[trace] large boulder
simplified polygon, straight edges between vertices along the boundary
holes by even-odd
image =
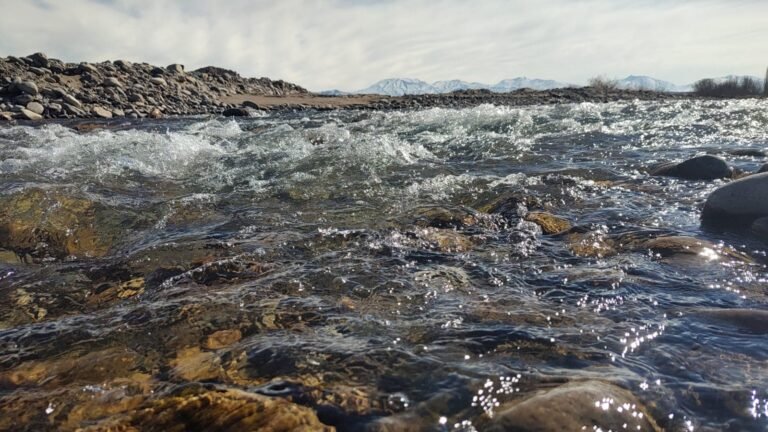
[[[0,247],[16,252],[21,257],[31,257],[34,261],[49,258],[62,259],[70,256],[79,257],[96,257],[105,256],[117,241],[119,232],[130,227],[132,221],[126,218],[127,214],[88,199],[73,196],[61,191],[48,191],[40,189],[30,189],[0,198]]]
[[[632,393],[613,385],[598,381],[586,381],[570,383],[551,389],[542,391],[530,397],[502,405],[488,427],[483,429],[492,432],[512,431],[521,432],[534,432],[596,430],[608,430],[657,431],[661,430],[643,406]]]
[[[35,83],[31,81],[22,81],[12,84],[12,90],[19,94],[27,94],[33,96],[37,95],[39,93],[39,89]]]
[[[737,180],[720,187],[710,194],[705,203],[702,213],[702,222],[706,225],[741,228],[749,227],[751,223],[757,219],[768,216],[768,173],[761,173]]]
[[[703,155],[678,163],[665,164],[655,168],[651,171],[651,175],[656,176],[664,176],[680,178],[690,180],[712,180],[732,177],[733,171],[723,159],[709,155]]]
[[[41,52],[37,52],[27,57],[32,63],[33,66],[40,68],[48,68],[50,64],[49,60],[46,54]]]

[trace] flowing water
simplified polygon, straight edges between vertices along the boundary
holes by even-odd
[[[372,427],[389,416],[422,430],[480,430],[510,401],[566,381],[596,379],[630,390],[666,430],[766,430],[768,426],[768,341],[764,321],[719,316],[712,310],[767,310],[766,245],[748,237],[705,231],[698,218],[705,196],[725,181],[688,181],[647,175],[652,165],[711,152],[742,171],[755,171],[767,160],[759,154],[768,147],[768,103],[760,100],[722,101],[627,102],[510,108],[485,105],[470,109],[372,112],[281,113],[240,120],[199,118],[112,124],[109,128],[80,133],[59,124],[0,127],[0,191],[5,198],[42,190],[29,201],[51,215],[67,198],[89,203],[103,225],[96,232],[111,239],[106,253],[59,256],[6,252],[0,256],[0,408],[19,417],[15,430],[63,429],[92,424],[122,411],[96,408],[132,397],[143,403],[197,382],[293,400],[315,410],[322,421],[344,431]],[[706,246],[694,253],[659,254],[636,244],[661,236],[693,236]],[[536,224],[522,219],[522,201],[570,221],[574,228],[563,234],[546,235]]]

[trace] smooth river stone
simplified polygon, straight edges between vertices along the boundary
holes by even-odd
[[[647,411],[633,394],[619,387],[599,381],[586,381],[570,383],[551,389],[542,391],[526,399],[518,400],[502,405],[491,423],[485,430],[492,432],[512,431],[523,432],[541,432],[558,431],[605,430],[660,431],[661,429],[649,415]]]
[[[705,155],[692,158],[677,164],[667,164],[657,167],[651,171],[651,176],[664,176],[673,177],[691,180],[712,180],[732,177],[733,171],[723,159],[709,155]]]
[[[703,223],[712,225],[727,226],[738,228],[748,228],[754,220],[768,216],[768,173],[762,173],[740,179],[727,184],[717,189],[709,195],[704,205],[701,218]]]

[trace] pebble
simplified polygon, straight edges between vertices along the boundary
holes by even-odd
[[[98,106],[94,106],[92,109],[92,113],[98,117],[108,119],[112,118],[113,116],[112,112]]]
[[[32,111],[25,108],[20,109],[20,113],[23,117],[24,118],[35,121],[43,119],[42,115],[36,113]]]
[[[43,105],[38,102],[30,102],[26,105],[26,109],[30,111],[39,115],[41,115],[44,113],[44,109]]]

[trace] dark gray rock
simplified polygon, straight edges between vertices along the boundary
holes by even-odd
[[[29,70],[35,74],[39,76],[43,76],[50,73],[50,72],[48,69],[36,67],[30,67]]]
[[[649,173],[653,176],[664,176],[680,178],[690,180],[712,180],[732,177],[733,171],[723,159],[709,155],[703,155],[675,164],[666,164],[655,168]]]
[[[77,107],[67,103],[66,102],[63,106],[64,111],[68,114],[79,117],[84,117],[86,113],[79,108],[81,107]]]
[[[171,64],[166,67],[166,70],[172,73],[184,73],[184,66],[180,64]]]
[[[126,72],[130,72],[132,69],[133,65],[131,62],[123,60],[115,60],[114,65]]]
[[[22,81],[18,82],[15,82],[12,86],[13,91],[17,93],[21,93],[30,95],[34,96],[39,93],[38,86],[34,82],[30,81]]]
[[[250,115],[249,111],[243,108],[230,108],[223,111],[222,115],[226,117],[247,117]]]
[[[49,68],[49,60],[46,54],[39,52],[28,56],[27,58],[30,60],[32,65],[39,68]]]
[[[740,228],[742,229],[748,227],[757,219],[768,216],[768,173],[761,173],[742,178],[720,187],[710,194],[705,203],[702,213],[702,222],[706,225]]]
[[[98,69],[93,65],[88,63],[82,63],[78,66],[77,70],[80,74],[89,73],[89,74],[98,75],[99,73]]]
[[[736,328],[741,332],[746,332],[758,334],[768,334],[768,311],[753,309],[702,309],[691,312],[694,316]]]
[[[122,87],[122,84],[117,78],[113,77],[108,77],[103,81],[102,85],[105,87]]]
[[[29,103],[35,101],[37,97],[27,94],[22,94],[13,98],[13,102],[18,105],[25,106]]]
[[[757,149],[746,148],[742,149],[736,149],[728,151],[729,154],[736,156],[764,157],[768,156],[768,155],[763,149]]]

